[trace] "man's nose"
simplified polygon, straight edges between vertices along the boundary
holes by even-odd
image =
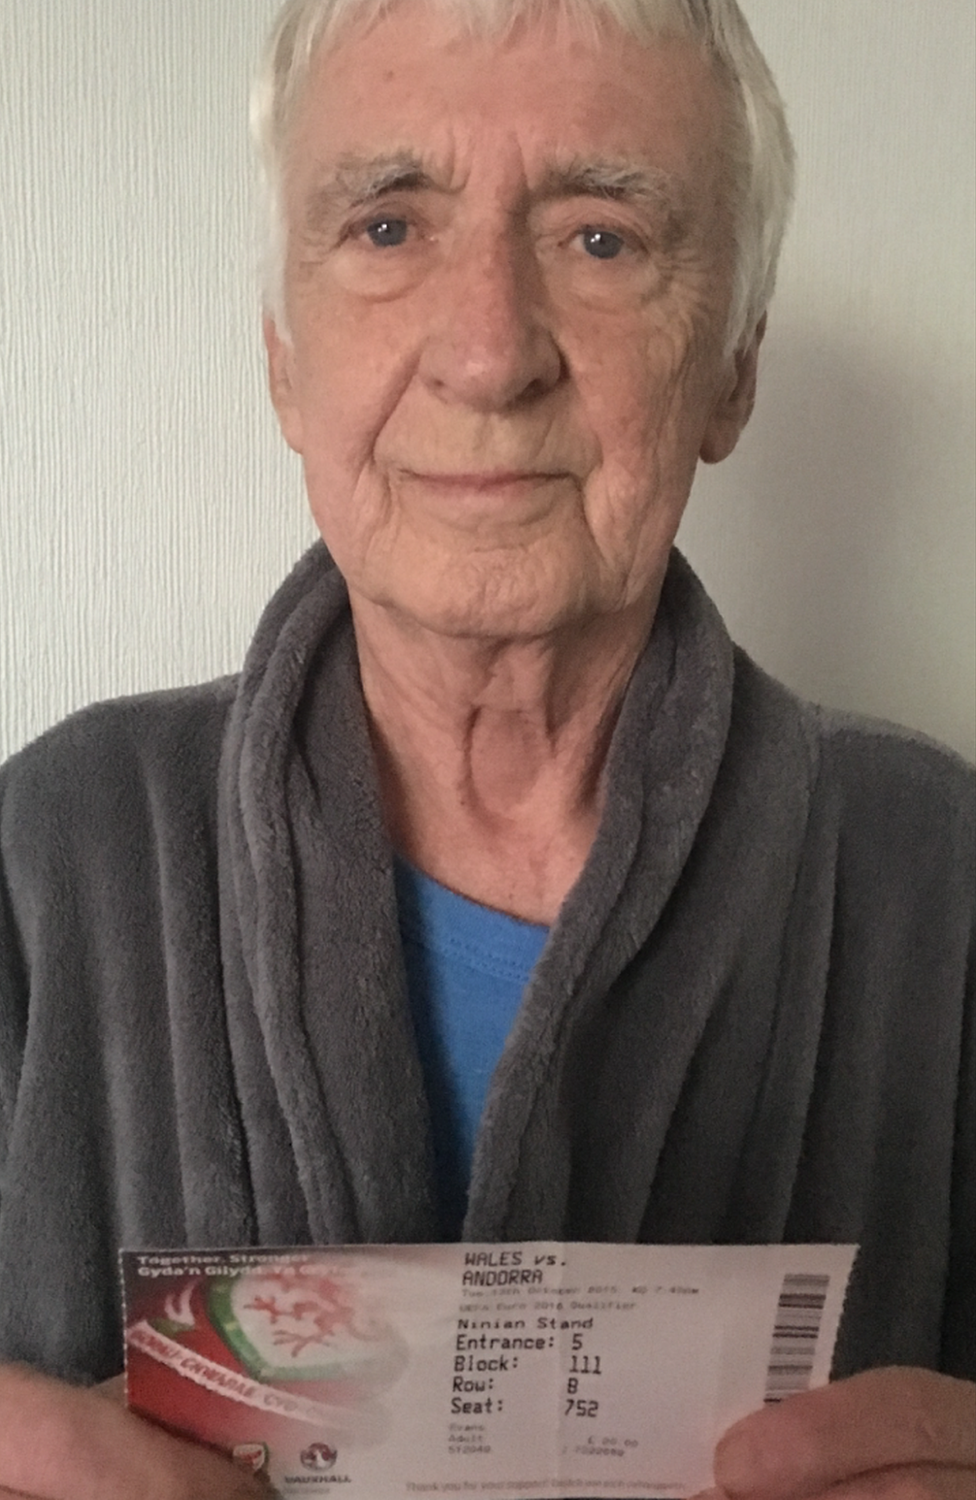
[[[531,246],[513,233],[479,237],[457,246],[432,280],[429,323],[420,366],[422,377],[443,399],[487,411],[507,410],[538,398],[560,381],[564,361],[549,325],[543,279]]]

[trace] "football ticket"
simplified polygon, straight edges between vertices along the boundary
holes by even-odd
[[[265,1477],[281,1500],[342,1495],[349,1500],[405,1500],[421,1496],[489,1496],[496,1500],[676,1500],[710,1486],[713,1445],[726,1426],[753,1409],[826,1382],[855,1250],[852,1246],[651,1246],[532,1242],[298,1249],[123,1251],[128,1402],[131,1409],[181,1435],[218,1448]]]

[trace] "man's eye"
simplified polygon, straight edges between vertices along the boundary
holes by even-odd
[[[621,236],[606,230],[587,227],[581,231],[582,242],[586,253],[593,258],[608,260],[616,258],[625,248],[625,242]]]
[[[392,248],[402,245],[406,240],[408,232],[408,226],[406,220],[398,218],[387,218],[373,221],[367,225],[365,231],[372,244],[378,248]]]

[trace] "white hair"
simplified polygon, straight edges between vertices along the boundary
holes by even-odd
[[[733,104],[729,149],[735,199],[736,266],[728,328],[730,352],[751,336],[772,297],[779,253],[788,220],[793,192],[794,152],[779,91],[736,0],[554,0],[569,18],[595,28],[608,17],[644,43],[664,34],[686,36],[699,42],[728,86]],[[372,23],[393,7],[398,0],[287,0],[274,24],[252,93],[251,128],[259,159],[263,228],[263,292],[266,309],[285,334],[284,278],[287,238],[282,182],[290,131],[314,56],[322,46],[334,45],[351,21]],[[541,14],[553,0],[430,0],[478,33],[504,33],[520,17]]]

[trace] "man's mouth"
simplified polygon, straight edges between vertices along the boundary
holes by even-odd
[[[421,483],[446,489],[473,491],[484,491],[501,490],[525,486],[533,486],[568,477],[563,471],[544,471],[503,469],[448,472],[439,471],[427,472],[413,471],[410,476]]]

